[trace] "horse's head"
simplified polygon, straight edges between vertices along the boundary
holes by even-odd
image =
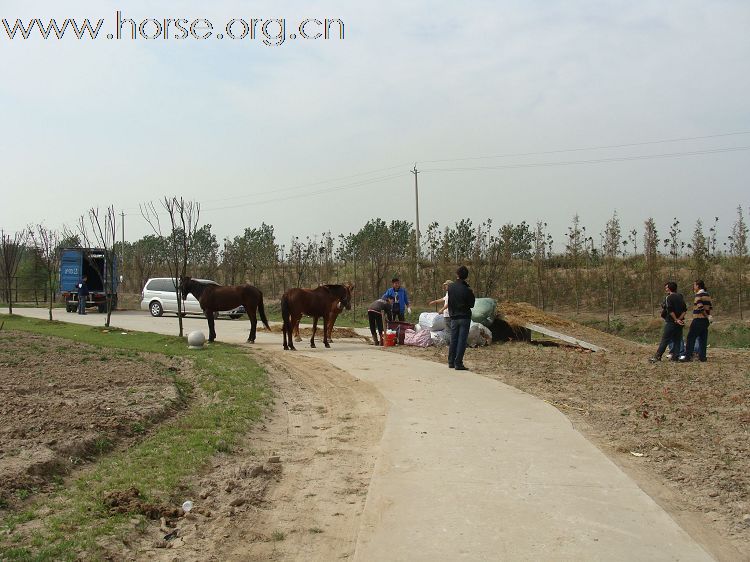
[[[340,307],[347,310],[351,310],[351,302],[352,294],[354,286],[349,283],[343,285],[345,292],[345,296],[341,299],[340,303]]]
[[[182,296],[182,300],[185,301],[187,296],[190,291],[191,287],[191,281],[192,281],[191,277],[186,276],[180,278],[180,284],[179,282],[180,292]]]

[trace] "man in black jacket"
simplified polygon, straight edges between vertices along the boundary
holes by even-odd
[[[683,328],[685,323],[684,319],[687,308],[682,294],[677,292],[677,284],[671,281],[665,284],[666,297],[662,305],[662,316],[665,321],[661,341],[654,357],[650,358],[651,363],[660,361],[663,354],[671,341],[673,345],[672,361],[677,361],[682,341]]]
[[[464,266],[460,266],[456,272],[457,280],[448,287],[448,306],[451,322],[451,337],[448,358],[448,366],[457,370],[467,370],[463,363],[463,359],[466,348],[471,318],[471,310],[475,302],[475,296],[466,281],[469,274],[468,269]]]

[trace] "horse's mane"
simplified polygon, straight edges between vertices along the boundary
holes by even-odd
[[[206,289],[211,287],[215,287],[219,286],[212,283],[203,283],[194,278],[190,278],[186,285],[186,292],[192,292],[196,299],[200,299],[201,296]]]

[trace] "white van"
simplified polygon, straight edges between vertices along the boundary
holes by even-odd
[[[176,280],[172,278],[152,278],[147,281],[142,291],[141,310],[147,310],[155,317],[159,317],[166,313],[178,313],[177,303]],[[182,305],[183,313],[203,315],[203,312],[198,301],[192,294],[188,294]],[[244,306],[240,306],[230,311],[220,312],[234,319],[239,318],[245,313]],[[219,285],[215,281],[204,279],[194,279],[200,283]]]

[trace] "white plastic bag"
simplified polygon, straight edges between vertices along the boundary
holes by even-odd
[[[419,325],[431,331],[440,331],[445,329],[445,320],[442,314],[435,312],[424,312],[420,314],[419,321]]]
[[[492,333],[486,326],[472,321],[470,325],[467,344],[470,347],[488,346],[492,341]]]

